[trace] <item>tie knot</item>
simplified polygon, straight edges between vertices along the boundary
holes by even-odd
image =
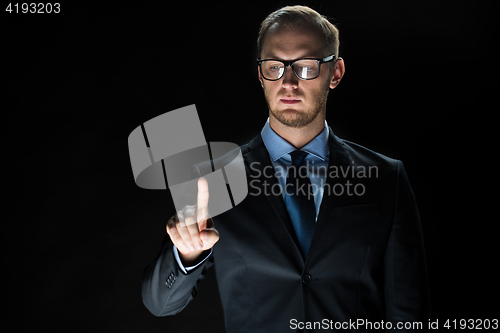
[[[301,165],[303,161],[308,154],[307,152],[299,150],[292,151],[294,152],[289,153],[292,159],[292,164],[293,166],[297,166]]]

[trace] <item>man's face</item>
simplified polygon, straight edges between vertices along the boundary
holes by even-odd
[[[259,79],[264,90],[265,96],[270,112],[270,117],[275,117],[278,121],[287,126],[301,128],[311,123],[321,113],[325,114],[327,96],[330,89],[337,85],[333,83],[333,73],[330,69],[333,63],[321,64],[320,75],[314,80],[302,80],[296,77],[291,67],[287,68],[284,77],[277,81],[270,81],[263,79],[259,70]],[[331,54],[325,54],[322,38],[318,31],[308,27],[304,27],[293,29],[276,27],[272,26],[266,34],[262,48],[261,59],[275,59],[287,61],[305,58],[323,58]]]

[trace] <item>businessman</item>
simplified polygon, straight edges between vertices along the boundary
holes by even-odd
[[[241,149],[250,193],[240,205],[211,219],[209,213],[210,190],[203,176],[199,179],[197,203],[178,212],[167,223],[165,240],[158,258],[144,270],[142,281],[143,304],[155,315],[162,316],[178,314],[196,296],[199,280],[203,278],[210,267],[214,266],[224,310],[227,332],[272,332],[337,330],[356,331],[384,328],[390,331],[408,331],[425,329],[429,315],[429,298],[423,242],[419,216],[414,197],[402,163],[336,136],[326,122],[326,104],[329,90],[337,87],[345,72],[344,60],[338,56],[339,44],[338,30],[327,19],[308,7],[293,6],[282,8],[272,13],[262,22],[258,38],[258,76],[269,108],[269,116],[260,133]],[[201,164],[194,169],[199,177],[211,171],[208,164]]]

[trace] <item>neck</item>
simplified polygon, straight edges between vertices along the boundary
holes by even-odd
[[[288,126],[283,124],[273,117],[271,112],[269,118],[269,123],[271,127],[278,135],[291,144],[297,149],[299,149],[303,147],[311,141],[318,135],[322,132],[325,127],[325,112],[321,112],[310,124],[301,128],[297,128]]]

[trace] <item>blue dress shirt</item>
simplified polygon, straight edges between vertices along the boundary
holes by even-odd
[[[329,132],[326,120],[325,121],[325,129],[311,141],[299,150],[309,152],[302,164],[307,166],[309,178],[312,186],[316,211],[316,219],[317,219],[324,191],[324,187],[329,159],[329,151],[328,142]],[[285,188],[288,168],[291,164],[291,157],[289,153],[297,149],[278,135],[270,126],[269,117],[261,133],[263,142],[270,156],[272,164],[274,168],[276,176],[280,186],[281,192],[286,204]]]

